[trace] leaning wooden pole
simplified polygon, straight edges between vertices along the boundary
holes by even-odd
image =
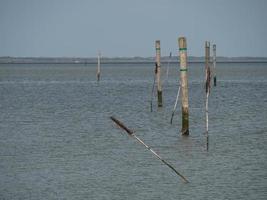
[[[182,111],[182,127],[181,131],[182,135],[189,135],[189,108],[188,91],[188,87],[187,68],[187,49],[186,38],[184,37],[180,37],[178,40],[179,47],[180,65],[180,75],[181,91]]]
[[[208,132],[209,128],[209,124],[208,107],[208,100],[210,92],[210,82],[211,78],[210,61],[210,42],[207,42],[206,40],[205,47],[205,72],[206,80],[205,84],[206,96],[206,103],[205,107],[206,119],[206,148],[208,152],[209,146],[209,136]]]
[[[161,66],[160,61],[161,56],[160,41],[158,40],[157,39],[155,43],[156,53],[156,68],[155,72],[157,77],[157,87],[158,103],[158,107],[162,107],[163,106],[162,93],[162,89],[160,77],[161,77],[161,68],[160,70]]]
[[[97,80],[99,83],[100,79],[100,60],[101,54],[99,51],[98,55],[98,59],[97,70]]]
[[[217,84],[216,71],[216,44],[214,44],[213,47],[213,74],[214,74],[213,78],[214,82],[214,86],[218,85]]]
[[[184,182],[185,183],[189,183],[189,181],[180,173],[169,163],[166,161],[160,156],[149,146],[145,143],[138,137],[135,135],[133,131],[125,126],[122,122],[115,118],[116,117],[111,116],[110,119],[117,124],[117,125],[128,133],[128,135],[133,137],[140,143],[146,147],[146,149],[147,149],[151,152],[160,160],[172,170],[179,176],[181,177]]]

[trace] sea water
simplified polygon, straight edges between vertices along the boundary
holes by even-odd
[[[96,64],[0,64],[0,199],[126,199],[248,199],[267,199],[267,63],[216,63],[217,87],[212,86],[209,101],[209,152],[206,151],[205,122],[205,97],[204,82],[205,72],[203,63],[189,63],[189,93],[190,135],[186,137],[181,136],[181,105],[179,100],[172,126],[170,120],[178,88],[179,74],[178,64],[171,63],[168,80],[166,74],[166,64],[162,66],[163,108],[158,110],[156,93],[153,94],[153,113],[150,108],[154,71],[153,64],[116,63],[102,65],[100,83],[96,82]],[[139,137],[189,180],[190,184],[184,184],[180,178],[143,146],[120,129],[110,120],[109,116],[114,116],[120,120]]]

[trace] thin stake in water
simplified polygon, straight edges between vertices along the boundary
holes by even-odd
[[[97,80],[99,83],[100,79],[100,60],[101,54],[99,50],[98,54],[98,58],[97,71]]]
[[[115,117],[111,116],[110,119],[117,124],[117,125],[128,133],[128,135],[134,137],[137,141],[143,145],[149,150],[160,160],[171,169],[179,176],[180,176],[185,183],[189,183],[189,181],[181,174],[171,165],[159,156],[156,152],[143,142],[140,138],[135,135],[133,131],[128,128],[121,122],[117,119]]]
[[[216,44],[214,44],[213,47],[213,66],[214,80],[214,86],[218,85],[217,84],[216,71]]]
[[[172,114],[170,123],[172,124],[173,119],[176,108],[178,102],[180,91],[180,83],[179,86],[176,99],[175,103]]]
[[[210,81],[211,77],[210,72],[210,68],[208,68],[206,74],[207,72],[206,87],[206,104],[205,108],[206,112],[206,147],[208,152],[209,146],[209,136],[208,131],[209,127],[209,123],[208,108],[208,100],[210,92]]]
[[[206,116],[206,149],[208,152],[209,146],[209,137],[208,130],[209,126],[208,121],[208,100],[210,92],[211,87],[210,84],[211,76],[210,63],[210,42],[206,42],[205,45],[205,58],[206,64],[205,62],[206,80],[205,86],[206,94],[206,104],[205,108]]]

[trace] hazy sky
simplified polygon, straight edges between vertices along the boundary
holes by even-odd
[[[204,41],[209,40],[217,45],[217,56],[267,56],[267,0],[0,0],[0,56],[62,56],[95,57],[99,49],[103,55],[108,57],[123,56],[155,56],[154,40],[161,39],[162,55],[168,55],[171,50],[174,55],[177,51],[177,37],[186,35],[188,46],[188,55],[202,56],[204,52]]]

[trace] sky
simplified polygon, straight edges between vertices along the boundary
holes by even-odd
[[[169,52],[177,53],[178,46],[177,41],[178,37],[184,36],[187,40],[188,54],[192,56],[203,56],[205,40],[217,45],[217,56],[237,57],[244,56],[267,57],[267,0],[0,0],[0,56],[33,57],[96,57],[98,50],[106,57],[130,57],[134,56],[149,57],[155,55],[155,40],[161,40],[162,55],[169,55]]]

